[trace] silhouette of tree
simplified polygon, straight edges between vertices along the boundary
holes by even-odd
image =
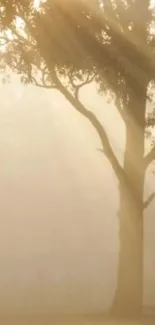
[[[118,213],[120,225],[120,246],[118,276],[117,288],[113,306],[113,310],[119,313],[130,314],[135,314],[142,311],[143,299],[143,217],[144,211],[155,197],[154,192],[144,203],[143,198],[145,175],[147,168],[155,158],[155,145],[152,146],[149,153],[145,156],[145,137],[151,134],[150,130],[154,127],[155,121],[154,115],[147,112],[147,103],[154,104],[154,94],[155,64],[154,56],[155,34],[155,10],[148,0],[92,0],[88,2],[84,0],[54,0],[40,1],[40,7],[36,8],[32,0],[0,0],[0,27],[1,31],[0,40],[0,67],[2,72],[13,71],[21,75],[21,81],[25,83],[31,83],[39,87],[58,89],[80,114],[88,119],[97,132],[101,142],[102,150],[109,161],[118,179],[120,195],[120,208]],[[126,127],[126,143],[123,168],[119,163],[113,151],[103,126],[92,111],[86,108],[80,101],[79,94],[82,87],[94,80],[98,85],[98,90],[102,93],[110,92]]]

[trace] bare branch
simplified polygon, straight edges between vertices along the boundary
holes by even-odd
[[[146,208],[147,210],[147,208],[151,202],[152,202],[155,197],[155,192],[153,192],[144,203],[143,206],[144,211]]]
[[[149,165],[149,163],[150,165],[152,161],[155,160],[155,147],[153,147],[149,153],[144,157],[144,168],[145,166],[146,170]]]
[[[45,89],[51,89],[55,88],[53,84],[53,86],[51,85],[47,85],[44,83],[41,84],[35,79],[36,78],[32,76],[31,75],[30,80],[33,86],[34,85],[38,87],[45,88],[43,89],[47,88]]]
[[[84,86],[90,84],[94,79],[96,75],[95,73],[91,76],[88,75],[90,74],[87,75],[86,80],[76,87],[80,88],[79,89]]]
[[[94,74],[90,76],[89,73],[86,77],[86,80],[78,84],[75,84],[74,79],[73,81],[74,76],[73,75],[73,71],[71,70],[69,74],[69,79],[73,88],[74,88],[75,93],[75,97],[77,98],[79,94],[80,89],[85,86],[91,83],[92,83],[96,76],[96,73],[92,73]]]

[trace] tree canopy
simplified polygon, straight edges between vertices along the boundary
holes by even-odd
[[[12,67],[19,72],[23,73],[30,77],[31,66],[45,64],[50,71],[54,68],[65,74],[70,70],[75,71],[91,71],[96,69],[98,75],[102,76],[102,88],[106,83],[114,92],[127,84],[131,91],[136,90],[136,94],[140,93],[144,83],[154,79],[155,66],[154,61],[154,33],[153,32],[154,16],[153,10],[148,9],[148,1],[118,1],[107,0],[103,1],[95,0],[88,2],[84,0],[49,0],[40,2],[40,8],[37,9],[34,5],[34,1],[30,0],[22,1],[20,0],[0,1],[1,11],[0,24],[2,37],[4,37],[3,42],[7,41],[7,45],[8,54],[5,63]],[[11,39],[7,40],[10,34]]]
[[[131,115],[139,126],[144,126],[144,117],[139,106],[139,102],[143,95],[154,105],[154,96],[152,90],[155,80],[155,7],[151,5],[149,0],[104,0],[93,0],[89,1],[83,0],[42,0],[38,1],[30,0],[0,0],[0,7],[0,66],[1,72],[6,72],[10,69],[20,75],[22,83],[31,83],[37,86],[48,88],[56,87],[66,95],[72,101],[78,98],[79,91],[83,85],[95,80],[100,92],[107,92],[111,94],[125,123]],[[145,128],[147,136],[151,134],[150,129],[155,124],[155,117],[153,112],[149,113],[145,112]],[[137,101],[137,105],[128,105],[129,100],[134,97]]]
[[[137,125],[145,129],[147,135],[151,135],[150,129],[154,127],[155,121],[154,111],[147,113],[145,104],[145,112],[142,112],[140,103],[143,96],[154,106],[154,96],[152,91],[155,79],[155,53],[154,49],[155,43],[155,7],[151,6],[149,0],[103,0],[93,0],[89,1],[83,0],[44,0],[40,1],[28,0],[0,0],[0,26],[1,30],[0,41],[0,66],[1,72],[13,71],[21,75],[21,81],[26,84],[31,83],[37,86],[48,88],[58,88],[70,102],[84,115],[92,121],[92,116],[84,107],[75,105],[75,101],[80,105],[78,98],[80,88],[93,80],[97,83],[99,92],[107,92],[115,101],[116,106],[125,123],[132,117]],[[137,105],[128,105],[132,98],[137,101]],[[102,131],[101,141],[106,138],[105,145],[108,139]],[[93,120],[93,124],[99,131],[100,127]],[[113,155],[110,149],[112,159]]]

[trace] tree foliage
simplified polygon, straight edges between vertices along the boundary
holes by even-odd
[[[99,83],[101,91],[109,89],[117,96],[117,103],[122,107],[128,100],[130,93],[136,93],[136,96],[141,96],[141,92],[144,85],[154,80],[155,67],[154,58],[154,36],[151,27],[154,23],[154,14],[153,10],[147,8],[149,1],[130,0],[126,1],[108,0],[103,1],[95,0],[88,2],[84,0],[49,0],[41,2],[39,10],[34,7],[34,1],[30,0],[21,1],[21,0],[0,1],[1,11],[0,23],[1,29],[1,43],[6,43],[7,50],[5,54],[1,55],[1,64],[2,68],[8,66],[24,76],[21,78],[27,82],[34,82],[32,75],[32,68],[46,67],[46,76],[49,82],[49,73],[56,69],[62,75],[69,76],[75,78],[75,74],[81,77],[89,73],[96,72],[96,80]]]
[[[96,117],[85,108],[79,101],[79,92],[81,87],[89,83],[93,80],[97,83],[99,92],[107,92],[114,101],[119,112],[126,124],[132,118],[136,124],[145,129],[146,136],[151,137],[154,124],[154,99],[153,90],[155,78],[155,53],[154,49],[155,39],[155,11],[148,0],[104,0],[91,0],[88,4],[87,0],[46,0],[40,1],[40,7],[35,7],[33,0],[1,0],[0,5],[0,24],[1,28],[0,49],[0,66],[2,73],[10,69],[21,75],[21,81],[26,84],[31,83],[37,86],[48,88],[58,88],[68,100],[72,102],[73,106],[90,120],[97,130],[102,143],[104,153],[112,161],[114,157],[107,138],[101,125],[96,125]],[[146,97],[146,108],[142,115],[140,103],[142,96]],[[115,172],[120,175],[120,166],[115,162]],[[151,112],[147,112],[147,102],[152,106]],[[134,105],[129,104],[134,97]],[[135,108],[135,100],[137,103]]]

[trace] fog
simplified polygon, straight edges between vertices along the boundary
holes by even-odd
[[[0,242],[0,313],[4,314],[9,313],[39,314],[64,312],[87,313],[100,312],[107,308],[111,305],[116,286],[119,244],[117,211],[119,206],[119,197],[117,180],[109,163],[100,150],[101,146],[97,134],[90,124],[56,91],[49,91],[31,86],[22,86],[16,76],[12,76],[11,84],[1,85],[0,94],[1,98],[0,115],[0,200],[1,213]],[[108,132],[109,137],[118,158],[122,164],[125,139],[124,125],[114,106],[106,101],[105,97],[98,95],[94,85],[84,88],[81,94],[81,100],[99,116]],[[144,303],[150,305],[155,305],[155,277],[154,230],[155,225],[154,214],[155,202],[152,202],[145,215],[145,229],[144,284],[145,288]],[[145,190],[146,197],[154,187],[155,181],[151,169],[147,174]]]

